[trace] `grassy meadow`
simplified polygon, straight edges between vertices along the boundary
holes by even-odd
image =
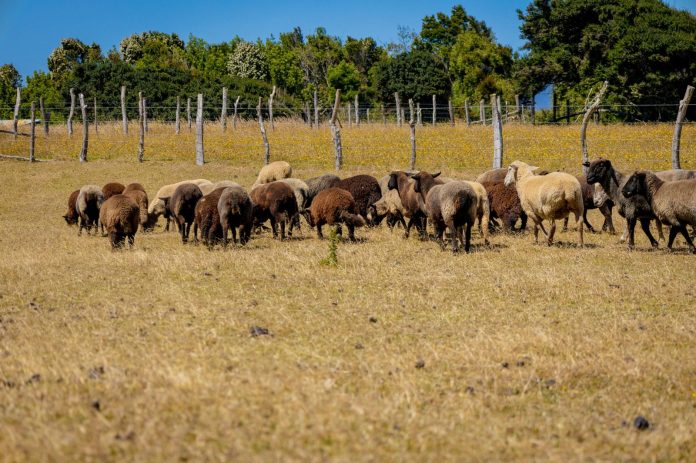
[[[0,461],[438,461],[696,461],[696,261],[678,237],[675,252],[652,251],[641,231],[636,232],[637,251],[631,252],[612,235],[585,233],[586,248],[576,249],[576,231],[558,232],[554,247],[534,245],[532,235],[493,235],[488,249],[475,231],[472,254],[441,252],[436,243],[402,239],[402,230],[357,229],[358,244],[339,243],[337,268],[320,265],[329,245],[303,224],[302,234],[282,243],[265,234],[255,235],[246,247],[223,250],[181,244],[177,234],[158,227],[151,233],[136,235],[135,249],[112,252],[106,238],[81,236],[61,218],[69,193],[83,184],[140,181],[152,197],[161,185],[188,178],[230,179],[250,187],[260,166],[263,150],[257,125],[246,123],[223,134],[217,125],[206,126],[206,166],[194,166],[194,136],[184,125],[178,138],[171,125],[150,124],[144,163],[136,163],[137,128],[124,138],[118,126],[103,125],[90,139],[89,163],[77,164],[81,128],[70,138],[57,126],[48,138],[37,134],[37,158],[54,160],[37,164],[0,159],[0,179],[4,195],[0,212]],[[418,128],[418,167],[470,179],[489,167],[492,148],[490,127],[439,126]],[[671,125],[591,126],[588,132],[591,155],[612,158],[620,169],[669,168]],[[410,150],[407,128],[364,126],[343,128],[344,176],[365,172],[380,177],[392,169],[407,167]],[[578,126],[505,126],[505,160],[521,159],[546,168],[579,173]],[[311,130],[298,124],[280,123],[269,133],[272,160],[289,160],[297,177],[304,178],[331,171],[333,160],[329,129]],[[682,135],[683,168],[696,168],[696,127],[687,124]],[[0,132],[1,154],[26,155],[29,139]],[[636,416],[646,417],[651,427],[642,431],[632,426]],[[601,215],[594,209],[588,219],[601,229]],[[251,327],[267,328],[269,335],[252,336]],[[624,221],[615,213],[617,231]]]

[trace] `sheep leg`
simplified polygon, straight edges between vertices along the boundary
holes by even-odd
[[[640,219],[642,229],[646,235],[649,239],[652,247],[657,249],[658,245],[658,242],[651,233],[650,228],[650,219]],[[631,243],[633,243],[633,232],[631,238]],[[635,218],[633,222],[633,226],[635,229]],[[662,238],[664,241],[664,236]],[[661,226],[660,231],[661,233]]]
[[[177,220],[177,227],[179,232],[181,236],[182,242],[184,244],[186,243],[185,228],[185,224],[182,224],[180,220],[178,218]]]
[[[658,219],[656,219],[656,224],[658,232],[658,236],[661,241],[664,241],[665,238],[663,232],[662,226],[662,222]]]
[[[401,214],[400,213],[398,217],[397,215],[397,223],[400,223],[402,226],[402,228],[406,229],[406,224],[405,220]],[[393,226],[394,226],[397,224],[395,223]],[[695,232],[696,234],[696,231]]]
[[[605,203],[600,209],[600,210],[603,215],[605,219],[603,224],[602,231],[608,231],[612,235],[616,233],[614,227],[612,217],[612,211],[609,205]]]
[[[579,215],[579,214],[575,213],[576,225],[578,231],[579,247],[583,247],[584,245],[584,235],[583,226],[584,216],[582,220],[581,219]],[[588,222],[588,226],[591,230],[591,227]],[[594,232],[594,230],[591,231]]]
[[[668,244],[667,246],[670,251],[671,251],[674,240],[679,230],[678,226],[672,226],[670,227]]]
[[[696,249],[689,234],[685,224],[680,224],[680,230],[686,241],[689,247],[691,253],[696,254]]]
[[[270,220],[271,224],[272,232],[274,238],[277,238],[278,235],[277,230],[275,218],[271,216]]]
[[[237,236],[236,227],[232,227],[231,230],[233,243],[236,243],[237,239]],[[240,243],[241,241],[241,236],[243,232],[242,232],[240,228]]]
[[[166,218],[166,224],[165,231],[168,232],[170,227],[170,218],[168,215]]]
[[[553,242],[553,238],[556,230],[556,223],[552,218],[549,232],[547,236],[548,242],[547,240],[548,246],[552,246]]]
[[[587,228],[591,233],[595,233],[595,231],[591,224],[590,223],[587,218],[587,209],[584,209],[582,216],[582,219],[584,223]]]
[[[129,246],[132,248],[134,245],[134,236],[136,236],[132,233],[130,233],[129,235],[128,233],[128,238]]]
[[[85,226],[84,220],[81,216],[79,220],[81,220],[80,221],[78,229],[78,236],[81,236],[82,230]]]
[[[109,237],[111,245],[112,250],[114,250],[118,248],[118,239],[115,232],[109,232]]]
[[[472,223],[467,223],[466,225],[466,229],[464,238],[464,242],[465,252],[467,253],[471,252],[470,251],[471,233]]]
[[[229,224],[227,220],[225,220],[222,225],[222,238],[223,248],[227,249],[228,242],[228,238]]]
[[[452,251],[453,253],[457,253],[459,251],[458,247],[457,230],[452,220],[451,220],[446,224],[449,229],[451,238],[451,245]]]
[[[527,222],[528,218],[526,213],[523,211],[521,212],[520,213],[520,217],[521,223],[519,231],[523,231],[526,230]]]
[[[323,236],[322,227],[323,225],[319,223],[318,222],[316,226],[317,230],[317,235],[319,239],[323,239],[324,238]]]
[[[630,218],[632,219],[627,219],[628,235],[628,248],[633,250],[634,246],[634,234],[636,222],[636,218]],[[642,222],[641,220],[641,224],[642,226]],[[649,229],[648,232],[649,234]],[[652,238],[651,241],[652,243]]]
[[[348,237],[351,242],[355,242],[356,240],[354,233],[355,227],[352,225],[347,225],[348,231]]]
[[[198,243],[198,223],[194,221],[193,230],[194,235],[193,240],[193,242],[196,246]],[[202,226],[201,228],[201,240],[205,239],[204,238],[204,234]]]
[[[569,217],[566,217],[564,220],[562,231],[565,232],[569,231],[568,230],[568,227]]]
[[[539,233],[538,223],[535,219],[534,221],[534,236],[535,244],[538,244],[538,231]]]
[[[286,239],[286,221],[287,220],[283,219],[281,220],[280,221],[281,238],[281,242],[282,241]]]
[[[337,224],[335,228],[336,234],[340,237],[342,237],[342,228],[341,224]]]

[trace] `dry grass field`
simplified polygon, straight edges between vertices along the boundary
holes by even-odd
[[[586,248],[575,248],[576,232],[558,233],[559,245],[533,246],[530,232],[520,236],[492,235],[492,248],[484,248],[476,232],[471,255],[443,253],[435,243],[401,239],[401,231],[357,229],[358,244],[339,243],[337,268],[320,265],[328,246],[303,224],[303,234],[283,243],[261,233],[245,247],[225,250],[181,244],[177,234],[159,228],[136,236],[135,249],[111,252],[106,238],[79,236],[62,219],[68,194],[82,184],[141,181],[152,196],[161,185],[187,178],[232,179],[248,187],[254,180],[262,150],[254,125],[222,135],[215,126],[206,131],[207,165],[193,166],[193,137],[186,131],[178,140],[169,127],[152,124],[144,164],[135,163],[136,135],[123,140],[114,127],[104,127],[90,141],[90,162],[82,166],[73,160],[79,149],[79,126],[72,141],[57,126],[49,139],[37,138],[38,157],[57,161],[33,164],[0,160],[0,370],[0,461],[324,461],[696,461],[696,261],[679,238],[674,252],[650,251],[647,239],[637,231],[637,250],[629,253],[615,235],[586,233]],[[419,131],[419,167],[470,178],[488,168],[491,128],[427,127]],[[614,159],[620,168],[668,168],[671,126],[591,126],[590,151]],[[408,130],[378,127],[344,128],[345,175],[367,172],[380,177],[391,168],[405,167],[409,151]],[[577,127],[506,127],[506,160],[518,158],[549,168],[578,173]],[[271,134],[272,158],[290,161],[301,179],[329,171],[333,163],[328,132],[281,126]],[[688,125],[683,133],[684,167],[696,168],[696,129]],[[27,139],[0,133],[0,154],[25,154]],[[638,431],[632,423],[639,414],[651,423],[648,430]],[[269,335],[251,336],[252,326],[268,328]],[[600,213],[590,211],[590,222],[601,227]]]

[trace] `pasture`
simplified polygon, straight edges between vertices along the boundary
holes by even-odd
[[[37,157],[56,160],[45,164],[0,160],[0,214],[0,461],[88,460],[109,461],[265,460],[340,461],[446,460],[471,461],[696,460],[696,262],[678,237],[675,252],[652,251],[643,233],[636,231],[637,250],[629,253],[616,235],[585,233],[586,248],[576,249],[576,231],[558,232],[555,246],[534,245],[532,235],[492,235],[489,249],[474,231],[472,254],[442,253],[436,243],[401,239],[402,230],[358,228],[358,244],[339,243],[337,268],[320,265],[328,248],[304,222],[302,234],[282,243],[266,233],[255,235],[245,247],[225,250],[182,244],[176,232],[164,233],[162,220],[152,233],[136,235],[135,249],[112,252],[105,238],[82,235],[62,221],[68,194],[83,184],[139,181],[151,196],[164,184],[188,178],[229,179],[249,188],[259,170],[262,150],[258,127],[249,122],[223,135],[217,126],[206,127],[206,166],[193,166],[194,135],[185,129],[178,139],[170,125],[150,124],[143,165],[136,163],[137,133],[122,138],[118,126],[103,126],[90,139],[90,162],[80,166],[74,159],[80,145],[79,126],[71,139],[55,126],[48,141],[37,135]],[[492,141],[489,127],[419,128],[419,168],[471,179],[489,167]],[[670,125],[589,127],[590,157],[607,156],[622,170],[669,168]],[[379,178],[392,169],[406,167],[409,152],[408,129],[375,125],[343,129],[345,167],[340,176],[368,173]],[[537,127],[505,125],[505,164],[517,158],[547,168],[579,174],[578,126]],[[270,135],[271,159],[291,162],[294,177],[305,178],[331,171],[333,155],[329,130],[279,125]],[[696,129],[688,124],[682,136],[682,168],[696,168]],[[27,139],[0,133],[0,154],[24,154]],[[637,416],[645,417],[651,426],[642,432],[632,425]],[[595,228],[601,228],[601,215],[594,209],[587,215]],[[252,327],[267,328],[269,335],[252,335]],[[617,231],[625,222],[614,212]]]

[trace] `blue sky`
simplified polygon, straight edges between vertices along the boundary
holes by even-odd
[[[468,13],[486,22],[493,30],[499,42],[518,49],[523,43],[519,36],[519,23],[516,10],[525,8],[530,0],[466,0],[454,1],[432,0],[383,0],[338,2],[329,0],[261,1],[212,1],[150,0],[110,2],[0,0],[0,64],[13,63],[24,78],[37,70],[47,70],[46,59],[62,38],[75,37],[87,43],[97,42],[105,52],[127,35],[148,30],[176,33],[186,41],[189,32],[212,43],[228,41],[236,35],[248,40],[270,37],[299,25],[306,34],[319,26],[325,27],[328,33],[343,38],[348,35],[355,37],[371,36],[381,44],[397,41],[397,26],[407,26],[419,32],[422,17],[441,11],[449,12],[454,4],[462,4]],[[666,0],[667,4],[696,13],[696,0]]]

